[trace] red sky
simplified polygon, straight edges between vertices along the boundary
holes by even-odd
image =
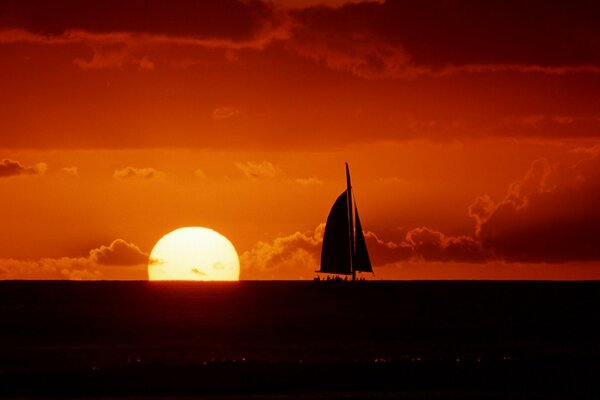
[[[377,278],[395,279],[600,279],[600,86],[600,7],[593,1],[316,1],[90,1],[60,0],[46,2],[2,1],[0,12],[0,279],[146,279],[146,255],[161,236],[180,226],[208,226],[230,238],[240,255],[243,279],[311,279],[318,264],[323,223],[336,196],[344,189],[344,161],[348,161]]]

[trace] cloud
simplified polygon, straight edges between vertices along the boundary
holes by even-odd
[[[225,0],[214,2],[199,2],[191,0],[176,0],[169,2],[150,3],[137,1],[123,1],[112,0],[81,3],[64,0],[41,4],[33,0],[13,1],[2,2],[0,11],[4,18],[0,19],[0,29],[5,32],[0,36],[4,42],[26,41],[48,43],[66,43],[81,42],[104,43],[154,43],[195,44],[210,47],[261,47],[278,37],[286,37],[287,23],[286,14],[269,2],[254,0]]]
[[[37,260],[0,259],[0,279],[60,279],[83,280],[112,279],[131,279],[142,280],[147,279],[147,271],[148,255],[140,250],[137,246],[121,239],[117,239],[107,246],[101,246],[90,251],[87,257],[44,258]]]
[[[89,70],[111,68],[119,68],[128,65],[132,65],[141,70],[151,71],[155,69],[155,63],[146,55],[138,55],[138,50],[133,46],[128,46],[124,44],[92,44],[93,53],[91,59],[87,59],[79,57],[74,59],[74,63],[81,68]]]
[[[440,77],[464,73],[478,74],[493,73],[516,73],[533,74],[535,73],[553,75],[582,74],[600,74],[600,65],[593,64],[577,65],[566,65],[548,66],[532,64],[468,64],[470,65],[448,66],[436,69],[428,68],[421,68],[414,73],[418,74],[431,75],[431,76]]]
[[[600,151],[598,145],[590,148],[577,148],[572,153],[584,156],[571,164],[552,163],[544,159],[536,160],[522,178],[510,184],[503,198],[496,202],[490,196],[484,195],[477,197],[468,210],[475,223],[473,235],[450,236],[429,227],[411,228],[400,240],[384,241],[371,231],[365,231],[365,237],[373,265],[377,267],[396,266],[406,263],[457,263],[466,264],[497,263],[521,263],[546,265],[560,263],[580,263],[600,260]],[[250,250],[242,254],[241,261],[243,271],[250,276],[262,279],[284,279],[311,278],[319,266],[324,224],[313,231],[295,233],[278,237],[269,242],[261,241]]]
[[[578,147],[571,150],[570,153],[577,154],[579,154],[591,156],[595,156],[600,155],[600,144],[599,144],[589,147]]]
[[[467,236],[448,236],[443,233],[427,227],[419,227],[408,231],[402,239],[397,241],[385,241],[379,238],[374,232],[366,231],[365,236],[372,263],[376,266],[382,266],[396,264],[404,262],[458,262],[471,263],[484,261],[486,257],[485,251],[474,238]]]
[[[498,124],[498,126],[492,129],[494,133],[498,135],[515,136],[526,134],[531,137],[554,137],[559,138],[564,137],[575,138],[596,137],[600,129],[600,118],[596,117],[585,117],[570,115],[564,115],[534,114],[513,118],[503,118]]]
[[[585,149],[578,149],[573,153],[585,156],[569,164],[552,163],[545,159],[535,160],[522,178],[510,184],[503,198],[496,202],[488,195],[478,196],[469,208],[469,214],[475,221],[474,235],[470,236],[448,236],[425,227],[410,230],[402,244],[412,247],[411,259],[422,257],[424,261],[484,262],[491,261],[537,263],[560,263],[596,261],[600,260],[600,188],[600,153],[596,147]]]
[[[92,58],[78,57],[73,62],[83,69],[92,70],[133,66],[140,70],[153,71],[156,66],[153,56],[166,47],[176,48],[195,47],[205,49],[263,49],[272,42],[284,39],[289,35],[290,22],[287,13],[270,2],[255,0],[226,0],[215,2],[198,2],[190,0],[178,0],[148,4],[142,1],[90,1],[85,4],[64,0],[43,4],[27,0],[22,1],[8,0],[0,4],[0,43],[25,43],[55,45],[83,44],[92,49]],[[171,53],[168,62],[174,65],[195,63],[184,56],[180,59]],[[228,53],[228,60],[237,57]]]
[[[255,180],[256,179],[267,179],[286,178],[286,173],[278,166],[268,161],[256,162],[249,161],[244,163],[240,162],[234,164],[243,173],[246,178]],[[288,181],[304,186],[320,185],[324,184],[322,180],[316,177],[309,177],[305,178],[287,178]]]
[[[241,162],[235,163],[235,166],[242,171],[245,176],[250,179],[268,179],[279,178],[285,176],[283,170],[279,167],[267,161],[257,162],[248,161],[243,163]]]
[[[41,175],[45,173],[47,169],[47,164],[43,163],[38,163],[31,167],[26,167],[17,161],[12,160],[8,159],[3,159],[0,163],[0,178],[25,175]]]
[[[257,243],[252,249],[243,253],[240,258],[243,277],[247,276],[256,279],[310,279],[315,276],[315,271],[319,269],[322,243],[325,224],[320,224],[314,231],[298,232],[276,238],[269,242],[262,241]],[[407,233],[405,239],[397,243],[390,241],[383,241],[375,233],[366,231],[365,236],[371,259],[374,266],[381,267],[409,261],[414,262],[450,262],[454,261],[469,262],[479,262],[485,260],[483,248],[472,237],[448,237],[441,233],[427,228],[417,228]]]
[[[487,196],[479,197],[470,208],[470,214],[475,218],[477,226],[476,237],[489,252],[496,258],[512,262],[545,262],[550,263],[600,260],[600,208],[600,156],[593,153],[571,165],[553,164],[544,159],[536,160],[523,178],[510,185],[505,196],[496,203]]]
[[[298,178],[294,180],[297,183],[301,185],[307,186],[314,185],[322,185],[323,181],[320,179],[316,177],[310,177],[308,178]]]
[[[136,245],[127,242],[121,239],[116,239],[108,246],[102,246],[96,249],[90,250],[90,260],[98,264],[105,265],[119,265],[123,266],[143,264],[148,264],[148,255],[140,250]]]
[[[297,9],[290,12],[294,22],[291,36],[285,45],[290,49],[335,69],[345,71],[364,78],[413,78],[420,75],[442,76],[463,73],[492,73],[511,72],[556,74],[579,73],[600,73],[600,54],[593,50],[597,47],[600,30],[596,22],[600,6],[591,2],[573,7],[561,1],[534,1],[482,2],[464,1],[458,2],[412,0],[348,4],[338,7],[317,6]]]
[[[74,166],[70,166],[68,167],[64,167],[59,170],[65,174],[76,177],[76,176],[80,176],[79,175],[78,167]]]
[[[65,257],[63,258],[45,258],[35,261],[8,259],[0,259],[0,279],[31,279],[35,280],[42,279],[69,279],[73,280],[92,279],[101,279],[102,273],[92,265],[87,258],[73,258]]]
[[[75,58],[74,63],[83,69],[99,69],[106,68],[121,67],[126,63],[130,61],[130,54],[124,46],[104,46],[94,45],[92,58],[88,60],[81,58]]]
[[[319,254],[324,228],[324,223],[311,232],[297,232],[289,235],[276,238],[269,242],[259,242],[250,250],[243,253],[240,257],[241,275],[242,279],[247,276],[256,279],[311,279],[319,265]]]
[[[413,78],[420,75],[442,76],[463,73],[494,73],[509,72],[555,74],[584,73],[600,74],[600,54],[596,51],[600,29],[597,22],[600,6],[593,2],[586,2],[575,7],[563,1],[524,1],[484,2],[471,1],[449,2],[441,0],[424,2],[419,0],[397,1],[295,1],[226,0],[213,2],[186,0],[151,3],[136,1],[91,1],[83,3],[61,0],[41,4],[33,0],[7,0],[0,7],[0,43],[28,42],[53,44],[86,43],[93,47],[94,53],[90,60],[77,59],[76,63],[84,68],[107,68],[133,63],[142,69],[152,69],[155,65],[140,50],[155,45],[189,45],[207,48],[241,49],[245,48],[261,50],[280,42],[290,51],[334,69],[348,72],[363,78]],[[123,45],[121,50],[106,50],[103,46]]]
[[[595,146],[587,149],[579,148],[572,153],[584,156],[569,164],[552,163],[545,159],[535,160],[522,178],[509,185],[503,198],[496,202],[488,195],[478,196],[469,208],[469,215],[475,220],[474,234],[461,236],[448,236],[441,232],[425,227],[411,229],[398,244],[389,241],[385,246],[370,246],[374,261],[391,263],[408,260],[473,263],[489,262],[552,263],[586,262],[600,260],[600,177],[600,150]],[[398,254],[399,248],[410,251]]]
[[[152,179],[162,179],[167,175],[163,172],[149,167],[142,168],[138,168],[129,166],[124,168],[116,170],[113,174],[114,178],[123,180],[126,179],[143,179],[147,180]]]
[[[478,262],[485,261],[486,257],[484,250],[479,242],[473,238],[468,236],[447,236],[441,232],[425,227],[420,227],[407,232],[405,241],[402,245],[408,245],[411,249],[411,259],[421,259],[424,261],[463,262]]]
[[[416,76],[417,72],[410,62],[410,56],[401,45],[391,45],[380,40],[369,33],[329,33],[309,30],[296,32],[294,39],[287,43],[288,48],[303,56],[324,64],[330,68],[349,72],[357,76],[368,79],[376,78],[401,77],[411,78]]]
[[[369,3],[372,2],[377,2],[382,3],[386,0],[274,0],[274,3],[287,8],[294,9],[301,9],[311,7],[320,6],[335,7],[339,7],[343,6],[347,4],[365,2]]]
[[[600,194],[600,154],[595,147],[585,149],[577,149],[574,154],[584,155],[571,163],[552,163],[545,159],[535,160],[522,178],[509,185],[503,198],[496,202],[488,195],[479,196],[469,207],[469,214],[475,221],[474,235],[470,236],[448,236],[427,228],[418,228],[408,232],[403,242],[412,248],[412,259],[422,257],[424,261],[484,262],[493,261],[532,263],[562,263],[596,261],[600,260]]]
[[[241,112],[240,110],[234,107],[218,107],[220,108],[215,108],[212,113],[212,118],[215,120],[223,120],[231,118],[236,116],[240,114]]]

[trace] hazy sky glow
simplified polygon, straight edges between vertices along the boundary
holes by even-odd
[[[591,1],[337,1],[180,0],[164,2],[59,0],[50,2],[20,0],[0,3],[0,274],[2,279],[146,279],[147,254],[161,236],[181,226],[208,226],[230,239],[240,254],[241,279],[312,279],[317,268],[324,222],[331,204],[344,188],[344,161],[349,161],[362,220],[378,279],[600,279],[600,6]]]

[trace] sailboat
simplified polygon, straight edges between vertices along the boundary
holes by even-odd
[[[359,215],[352,193],[352,188],[348,163],[346,163],[346,178],[347,188],[337,199],[334,203],[327,218],[323,240],[320,270],[315,272],[321,273],[352,276],[352,280],[356,280],[356,272],[373,272]]]

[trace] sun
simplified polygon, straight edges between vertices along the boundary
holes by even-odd
[[[183,227],[175,230],[163,236],[155,245],[151,252],[148,267],[149,280],[184,280],[207,281],[238,281],[240,268],[237,252],[231,242],[224,236],[211,229],[200,227]]]

